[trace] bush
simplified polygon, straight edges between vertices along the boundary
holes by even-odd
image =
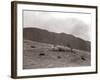
[[[43,52],[38,55],[40,56],[45,56],[45,52],[44,54]]]
[[[29,46],[32,48],[36,48],[36,47],[32,45],[33,46]]]

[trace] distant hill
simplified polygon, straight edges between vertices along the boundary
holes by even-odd
[[[74,36],[70,34],[60,33],[49,32],[49,31],[43,29],[35,28],[24,28],[23,31],[23,35],[24,39],[35,41],[40,42],[47,43],[51,44],[60,45],[68,46],[69,45],[73,48],[81,50],[90,51],[90,45],[91,45],[89,41],[86,41],[80,38]]]

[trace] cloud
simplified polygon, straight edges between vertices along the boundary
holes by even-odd
[[[90,26],[91,18],[89,17],[92,17],[88,14],[74,14],[70,13],[72,14],[68,13],[69,14],[65,13],[61,13],[57,12],[59,13],[55,12],[57,13],[53,12],[47,12],[31,11],[24,11],[24,27],[34,27],[48,30],[49,31],[60,33],[63,32],[69,34],[73,34],[74,36],[82,38],[82,39],[90,41]],[[84,18],[82,17],[86,16],[86,18]]]

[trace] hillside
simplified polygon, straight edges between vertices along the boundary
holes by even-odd
[[[24,39],[29,40],[40,42],[52,44],[58,45],[62,45],[66,46],[70,45],[72,48],[86,51],[90,51],[90,42],[88,41],[84,41],[86,40],[81,39],[70,34],[60,33],[49,32],[49,31],[41,29],[35,28],[24,28],[23,31],[23,35]]]
[[[34,41],[26,40],[22,41],[24,42],[23,62],[23,69],[32,69],[45,68],[49,68],[64,67],[73,67],[86,66],[90,66],[91,64],[91,56],[90,52],[81,50],[73,49],[73,52],[71,52],[68,48],[67,46],[65,51],[53,50],[51,47],[52,44],[43,43]]]

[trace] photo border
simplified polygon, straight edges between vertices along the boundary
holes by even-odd
[[[97,66],[98,60],[98,56],[97,52],[98,46],[97,47],[98,41],[98,34],[97,29],[98,31],[98,24],[97,26],[98,22],[98,7],[96,6],[80,5],[66,4],[51,3],[47,3],[35,2],[31,2],[17,1],[12,1],[11,4],[11,77],[16,79],[19,78],[30,78],[35,77],[33,78],[38,77],[45,77],[56,76],[60,76],[73,75],[88,74],[93,74],[98,72],[98,66],[97,68],[98,64]],[[79,8],[77,7],[82,8],[91,8],[96,9],[96,16],[95,14],[96,18],[96,26],[95,24],[96,28],[96,71],[92,72],[87,72],[75,73],[71,73],[57,74],[44,75],[40,75],[34,76],[35,75],[31,76],[17,76],[17,31],[18,33],[17,28],[17,4],[26,4],[31,5],[29,4],[40,5],[45,5],[49,6],[47,5],[53,6],[68,7],[66,6],[71,7],[75,7]]]

